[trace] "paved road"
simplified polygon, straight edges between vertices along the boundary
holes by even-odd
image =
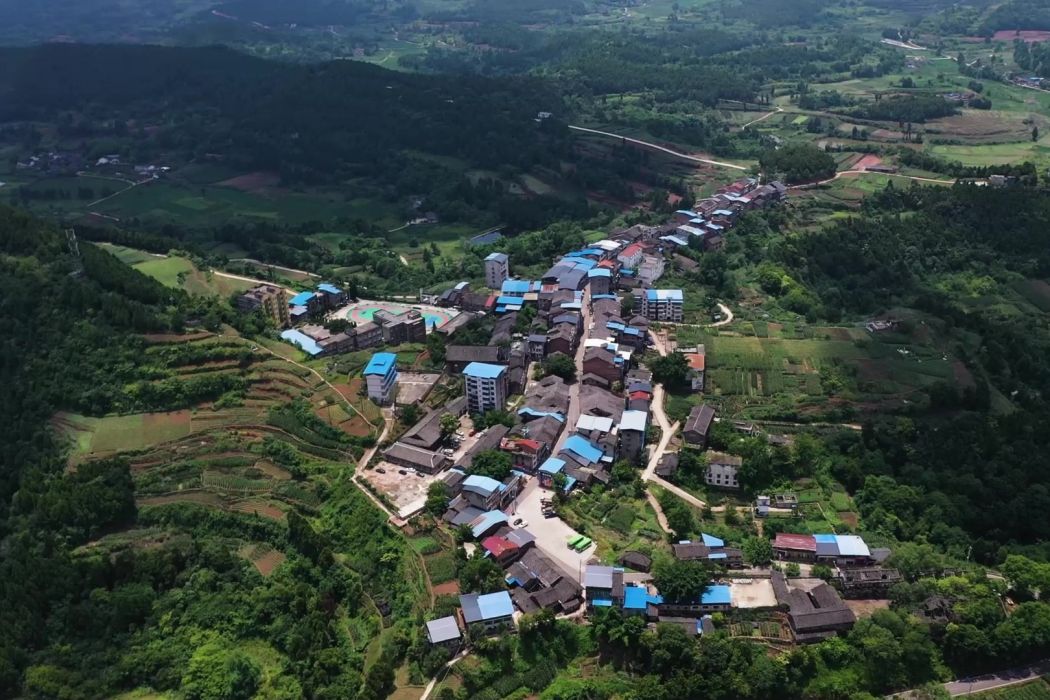
[[[320,275],[310,272],[293,268],[289,268],[260,261],[256,259],[248,258],[242,258],[238,259],[231,259],[230,262],[244,262],[259,265],[266,267],[270,267],[276,270],[308,276],[314,278],[319,278]]]
[[[542,515],[543,506],[540,500],[553,497],[553,492],[540,487],[538,478],[530,478],[528,483],[516,500],[510,517],[512,521],[521,517],[528,523],[527,530],[536,536],[536,546],[555,563],[568,576],[575,581],[580,581],[583,567],[596,550],[598,544],[593,544],[581,553],[568,548],[567,543],[570,538],[580,534],[558,517],[546,519]]]
[[[556,455],[560,452],[565,442],[574,430],[581,413],[580,406],[580,379],[583,374],[583,360],[586,349],[582,338],[574,358],[576,367],[577,381],[569,386],[569,392],[570,402],[565,426],[557,443],[551,454]],[[589,285],[585,288],[582,306],[582,326],[584,330],[584,338],[589,332],[592,321],[590,303],[591,292]]]
[[[679,152],[654,143],[620,135],[610,132],[570,125],[569,128],[576,131],[615,138],[637,145],[666,153],[675,157],[693,162],[723,167],[741,171],[748,171],[747,167],[731,163],[723,162],[699,157]]]
[[[1050,673],[1050,661],[1045,661],[1034,665],[1018,669],[1012,669],[984,675],[958,679],[948,683],[944,686],[953,697],[967,695],[978,692],[992,690],[1033,680],[1045,674]]]

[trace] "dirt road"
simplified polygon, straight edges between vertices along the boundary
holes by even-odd
[[[679,152],[657,144],[605,131],[570,125],[569,128],[576,131],[620,139],[626,142],[662,152],[678,158],[698,163],[717,166],[742,171],[748,171],[747,167],[735,164],[703,158]]]

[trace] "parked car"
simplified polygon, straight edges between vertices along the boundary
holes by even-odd
[[[385,468],[377,467],[375,471],[378,473],[383,474],[387,473],[386,472]]]
[[[527,527],[528,522],[521,518],[516,518],[512,523],[513,526],[518,528]]]
[[[404,469],[399,469],[398,472],[398,474],[403,475],[407,475],[407,471]]]

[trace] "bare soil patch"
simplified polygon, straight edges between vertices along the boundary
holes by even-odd
[[[865,170],[868,168],[878,166],[882,164],[882,160],[879,156],[872,154],[868,154],[861,158],[854,164],[853,169],[861,170]]]
[[[460,593],[458,581],[453,580],[434,586],[433,591],[435,595],[456,595]]]
[[[1032,30],[1000,30],[995,33],[993,37],[995,41],[1004,41],[1011,42],[1017,39],[1027,42],[1041,42],[1050,40],[1050,31]]]
[[[267,501],[251,499],[239,501],[230,505],[228,510],[250,514],[256,514],[271,519],[279,521],[284,521],[286,517],[285,511],[279,508],[271,502]]]
[[[883,609],[888,609],[890,604],[890,600],[876,599],[867,599],[865,600],[845,600],[846,605],[851,609],[858,618],[864,618],[869,617],[878,610]]]
[[[153,506],[170,504],[175,503],[195,503],[207,506],[219,508],[223,508],[226,504],[221,497],[211,492],[197,490],[136,499],[137,506]]]
[[[842,522],[849,526],[852,530],[856,529],[859,523],[859,517],[857,513],[852,511],[838,511],[837,515]]]

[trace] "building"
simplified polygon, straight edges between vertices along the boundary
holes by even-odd
[[[384,344],[395,346],[404,343],[422,343],[426,341],[426,330],[425,319],[419,311],[413,309],[401,314],[396,314],[380,309],[373,314],[373,320],[381,329]]]
[[[392,353],[374,353],[363,373],[366,381],[368,396],[374,402],[380,405],[386,405],[391,404],[396,395],[398,374],[396,366],[397,356]]]
[[[675,617],[690,617],[697,618],[706,613],[721,612],[729,611],[732,606],[731,586],[723,584],[710,584],[704,591],[698,599],[689,601],[670,601],[664,600],[657,605],[661,619],[666,616]]]
[[[682,351],[689,367],[688,374],[692,391],[697,392],[703,392],[705,385],[706,355],[704,346],[701,345],[690,351]]]
[[[427,450],[402,442],[396,442],[383,452],[384,461],[400,466],[417,470],[429,474],[434,474],[448,466],[450,461],[448,457],[440,453]]]
[[[802,535],[787,533],[777,533],[773,543],[774,556],[779,560],[810,562],[815,561],[816,555],[816,542],[812,535]]]
[[[509,593],[504,591],[482,595],[474,594],[461,595],[459,599],[464,623],[468,626],[479,625],[488,633],[513,627],[513,604]]]
[[[345,304],[347,300],[347,294],[342,290],[329,283],[321,283],[317,285],[317,293],[321,299],[321,303],[324,308],[329,310],[337,308]]]
[[[770,577],[775,596],[779,605],[788,607],[788,622],[797,643],[809,643],[818,642],[851,629],[856,620],[854,613],[844,603],[833,587],[823,583],[807,591],[789,586],[782,572],[774,571]]]
[[[648,573],[651,569],[652,563],[651,557],[642,553],[633,551],[627,551],[620,557],[619,562],[622,566],[627,567],[636,571]]]
[[[583,373],[601,377],[611,384],[621,380],[623,376],[623,363],[618,361],[618,356],[604,347],[587,347],[584,352],[583,363]]]
[[[648,421],[648,412],[633,410],[623,411],[619,426],[619,457],[637,464],[641,459],[645,445],[645,440]]]
[[[666,262],[662,256],[654,255],[644,255],[642,260],[637,269],[638,279],[646,286],[650,286],[660,278],[664,274]]]
[[[289,308],[284,290],[277,286],[264,284],[254,287],[236,298],[236,307],[239,311],[248,312],[260,311],[278,328],[282,329],[290,325],[290,319]]]
[[[323,297],[311,291],[304,291],[295,295],[288,301],[290,318],[294,319],[308,316],[312,316],[323,310]]]
[[[601,607],[622,607],[624,602],[624,569],[615,567],[590,564],[584,569],[583,584],[586,594],[588,608]]]
[[[505,253],[493,253],[488,255],[484,260],[484,265],[486,286],[493,290],[501,289],[503,282],[509,278],[509,258]]]
[[[462,634],[455,616],[449,616],[430,621],[425,624],[428,641],[433,645],[441,645],[451,647],[457,647],[461,644]]]
[[[383,332],[382,327],[371,321],[358,325],[355,329],[356,347],[360,350],[378,346],[383,343]]]
[[[861,568],[839,568],[836,573],[834,584],[847,599],[881,599],[888,598],[890,589],[895,585],[903,581],[903,577],[897,569],[883,567],[865,567]]]
[[[467,402],[467,410],[472,415],[484,413],[491,410],[501,410],[505,409],[508,393],[507,367],[499,365],[477,362],[472,362],[463,369]]]
[[[502,567],[505,567],[517,559],[521,554],[520,548],[517,544],[506,537],[496,535],[492,535],[482,540],[480,544],[486,555]]]
[[[677,473],[679,462],[679,457],[677,453],[666,453],[660,459],[654,471],[657,476],[664,479],[673,479]]]
[[[683,429],[683,437],[687,445],[700,448],[706,448],[715,414],[714,408],[705,404],[693,407]]]
[[[632,243],[622,250],[617,256],[617,260],[624,268],[635,269],[641,262],[644,252],[643,246],[637,243]]]
[[[714,452],[707,452],[708,464],[705,476],[705,483],[712,486],[728,489],[739,489],[738,472],[742,464],[742,459],[737,456]]]
[[[612,272],[609,268],[600,267],[589,270],[587,275],[590,288],[592,294],[609,294],[612,290]]]
[[[456,374],[462,372],[465,367],[474,362],[494,364],[505,364],[508,360],[508,352],[506,346],[494,345],[477,346],[459,345],[449,345],[446,349],[445,359],[446,369],[450,374]]]
[[[646,289],[641,294],[641,314],[649,319],[655,321],[682,322],[684,315],[684,296],[681,289]]]
[[[743,555],[740,549],[725,546],[725,542],[719,538],[703,533],[701,542],[683,541],[672,545],[675,557],[680,560],[687,561],[699,560],[730,568],[743,568]]]

